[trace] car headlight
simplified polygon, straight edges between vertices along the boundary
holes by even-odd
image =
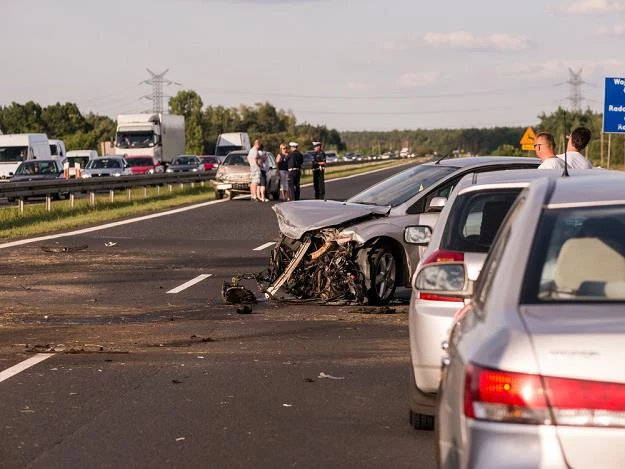
[[[149,169],[148,172],[148,174],[154,174],[154,169]]]
[[[87,173],[84,173],[80,176],[83,178],[91,178],[91,174]]]
[[[169,168],[167,168],[166,172],[168,173],[172,173],[174,172],[173,169]]]
[[[114,177],[118,177],[122,176],[122,173],[116,173],[112,174]]]

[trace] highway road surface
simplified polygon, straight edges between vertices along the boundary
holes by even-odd
[[[238,314],[236,306],[224,304],[221,295],[222,283],[238,273],[262,271],[278,232],[272,204],[240,200],[212,202],[106,228],[94,228],[58,237],[0,245],[0,468],[65,468],[426,468],[435,466],[433,433],[413,431],[408,422],[407,389],[409,358],[406,304],[395,304],[388,315],[373,307],[294,305],[259,302],[249,314]],[[342,200],[399,170],[395,168],[327,183],[327,198]],[[312,198],[311,187],[303,189],[303,198]]]

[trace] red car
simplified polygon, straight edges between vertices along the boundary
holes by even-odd
[[[164,169],[163,165],[157,160],[150,156],[126,156],[125,159],[132,174],[150,174],[163,173]]]
[[[201,160],[204,167],[204,170],[208,171],[209,170],[217,170],[220,163],[220,161],[218,157],[214,156],[199,156],[200,160]]]

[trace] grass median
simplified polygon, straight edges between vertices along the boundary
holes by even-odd
[[[75,199],[74,208],[68,200],[55,201],[50,212],[46,211],[45,203],[33,203],[25,204],[23,214],[13,205],[0,208],[0,240],[7,241],[18,238],[23,238],[86,227],[147,214],[160,212],[169,209],[213,200],[216,196],[208,183],[203,186],[186,185],[182,188],[176,184],[171,191],[148,187],[147,192],[142,188],[116,192],[112,202],[109,193],[96,196],[95,204],[91,205],[88,197]],[[328,168],[326,175],[327,180],[405,164],[406,160],[371,162],[355,165]],[[312,175],[303,175],[302,184],[312,181]]]

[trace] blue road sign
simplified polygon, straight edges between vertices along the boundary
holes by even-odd
[[[610,77],[605,79],[605,96],[604,101],[603,130],[604,133],[625,133],[625,78]]]

